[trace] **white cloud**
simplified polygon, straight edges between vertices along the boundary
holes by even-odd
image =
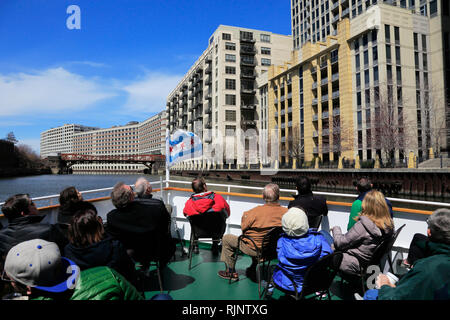
[[[102,68],[107,67],[109,66],[103,63],[101,63],[90,61],[71,61],[67,63],[70,65],[85,65],[96,68]]]
[[[33,115],[64,113],[82,110],[102,100],[115,96],[117,93],[108,88],[95,79],[89,79],[79,75],[70,72],[60,67],[32,73],[21,73],[9,75],[0,75],[0,116]]]
[[[123,90],[127,92],[128,96],[127,100],[124,106],[126,111],[139,112],[144,112],[148,113],[159,112],[165,109],[167,96],[168,96],[170,92],[174,90],[176,86],[182,78],[182,76],[176,75],[170,75],[156,72],[152,72],[147,74],[144,78],[131,83],[122,87]]]

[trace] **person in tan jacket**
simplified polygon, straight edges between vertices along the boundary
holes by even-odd
[[[263,198],[266,203],[243,213],[241,221],[241,227],[242,233],[252,238],[257,246],[261,248],[263,239],[266,233],[272,228],[277,226],[281,226],[281,219],[283,215],[288,209],[279,205],[279,197],[280,193],[279,186],[275,184],[267,184],[263,191]],[[228,234],[223,236],[222,241],[222,248],[221,259],[226,265],[226,269],[218,272],[218,274],[221,278],[230,279],[234,281],[239,280],[239,276],[235,269],[235,260],[233,256],[238,246],[238,236]],[[246,270],[248,275],[256,272],[256,252],[252,243],[247,239],[243,239],[239,248],[242,252],[252,257],[252,265]]]

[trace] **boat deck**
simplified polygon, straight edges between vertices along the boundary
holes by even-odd
[[[251,258],[244,254],[240,255],[236,265],[236,269],[239,275],[239,281],[231,282],[218,276],[217,272],[224,269],[225,265],[220,259],[220,255],[214,256],[210,250],[210,245],[206,243],[200,243],[199,248],[199,254],[193,254],[191,271],[189,268],[189,260],[188,255],[182,256],[180,247],[178,246],[175,254],[175,258],[163,269],[162,274],[163,292],[168,294],[175,300],[259,300],[258,295],[258,285],[256,281],[249,278],[245,275],[245,270],[251,263]],[[331,296],[331,300],[354,300],[353,294],[356,292],[347,282],[341,282],[340,276],[336,276],[330,288]],[[145,292],[145,298],[149,299],[156,294],[160,293],[156,270],[155,267],[150,267],[150,273],[144,282],[143,288]],[[270,300],[279,300],[292,299],[275,288]],[[271,264],[277,264],[276,260]]]

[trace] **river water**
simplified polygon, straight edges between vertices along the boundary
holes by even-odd
[[[59,195],[60,192],[67,187],[74,186],[80,191],[92,190],[106,188],[112,188],[117,182],[121,181],[130,185],[134,184],[139,177],[144,177],[150,181],[159,181],[161,177],[157,175],[127,174],[94,175],[73,175],[44,175],[9,178],[0,178],[0,203],[4,202],[9,196],[20,193],[28,193],[32,198],[55,195]],[[237,185],[230,191],[234,192],[253,193],[261,194],[260,190],[251,190],[238,187],[241,186],[256,186],[261,187],[265,184],[252,181],[215,181],[212,179],[206,179],[207,184],[219,183],[217,184]],[[105,196],[109,196],[111,191],[108,190],[100,192],[83,194],[84,200]],[[435,206],[423,205],[414,205],[406,203],[399,203],[398,206],[410,208],[429,210],[434,210]],[[58,204],[57,196],[53,201],[45,200],[35,201],[38,207],[49,205]],[[352,202],[352,199],[332,196],[328,195],[326,200]],[[171,176],[171,180],[176,180],[191,181],[192,177]],[[226,187],[213,186],[208,188],[209,190],[220,191],[228,191]],[[190,188],[190,184],[172,184],[175,186]],[[282,192],[281,196],[292,196],[292,192]],[[159,184],[153,184],[153,188],[159,188]],[[165,176],[161,178],[165,179]]]
[[[32,176],[9,178],[4,178],[0,179],[0,203],[5,201],[9,196],[20,193],[28,193],[32,198],[53,195],[58,195],[65,187],[74,186],[80,191],[107,188],[113,187],[117,182],[121,181],[127,184],[134,184],[138,177],[143,176],[150,181],[159,181],[160,177],[156,175],[39,175],[37,176]],[[86,200],[94,197],[109,195],[110,191],[93,194],[82,195]],[[38,207],[49,203],[37,203]]]

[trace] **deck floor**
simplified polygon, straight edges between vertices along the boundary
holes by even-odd
[[[210,250],[209,244],[201,243],[199,247],[200,251],[199,254],[193,254],[191,271],[189,268],[189,260],[187,255],[181,257],[181,247],[177,247],[175,255],[176,259],[171,261],[162,271],[162,280],[164,292],[170,294],[174,300],[259,300],[258,295],[258,285],[256,281],[249,278],[245,275],[245,270],[251,263],[251,258],[246,255],[240,255],[236,265],[236,269],[239,275],[239,281],[234,281],[230,285],[228,280],[220,278],[216,273],[220,270],[224,270],[225,265],[220,259],[220,255],[214,256]],[[341,282],[337,275],[330,289],[332,300],[354,300],[353,293],[356,291],[345,282]],[[143,287],[146,299],[150,299],[154,295],[160,293],[156,270],[154,267],[150,267],[149,277],[145,279]],[[276,289],[274,289],[271,299],[276,300],[283,300],[287,298],[283,293]]]

